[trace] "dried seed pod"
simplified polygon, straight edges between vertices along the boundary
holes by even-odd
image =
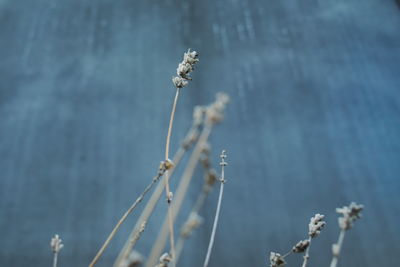
[[[292,252],[297,253],[301,253],[305,251],[308,247],[310,245],[310,241],[308,240],[301,240],[303,241],[299,241],[292,249]]]
[[[286,263],[284,259],[281,254],[273,252],[271,252],[270,255],[269,260],[270,258],[270,266],[273,267],[283,267],[287,264]]]
[[[315,216],[311,218],[309,225],[309,235],[312,239],[313,238],[319,235],[321,230],[327,224],[325,223],[327,222],[323,221],[324,215],[318,214],[315,215]]]
[[[51,240],[50,245],[53,252],[54,253],[59,253],[60,251],[64,246],[62,243],[62,239],[60,238],[58,234],[56,234]]]
[[[348,230],[352,228],[353,226],[354,221],[355,221],[360,218],[361,218],[361,212],[363,209],[363,205],[356,204],[355,202],[351,202],[349,206],[345,206],[342,208],[338,208],[337,207],[336,212],[342,214],[343,216],[338,219],[339,227],[344,230]]]

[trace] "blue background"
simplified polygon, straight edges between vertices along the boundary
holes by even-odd
[[[365,204],[364,218],[347,234],[340,266],[400,266],[400,179],[400,11],[395,0],[303,0],[133,1],[39,0],[31,1],[3,0],[0,4],[0,266],[50,266],[52,257],[49,245],[50,238],[58,232],[66,244],[60,255],[60,266],[84,266],[88,264],[118,219],[149,182],[164,154],[164,144],[174,89],[170,80],[185,50],[190,47],[200,52],[200,61],[189,86],[183,90],[178,105],[172,141],[173,152],[190,126],[193,106],[211,103],[217,91],[227,92],[231,97],[225,121],[215,129],[211,137],[213,161],[217,165],[219,152],[224,148],[229,152],[226,186],[220,221],[210,266],[266,266],[269,251],[286,252],[299,240],[306,237],[309,218],[318,212],[326,215],[327,226],[312,246],[310,266],[328,266],[331,256],[331,245],[339,235],[334,208],[354,201]],[[207,201],[203,214],[205,223],[187,244],[180,266],[202,266],[211,229],[217,194],[216,189]],[[98,267],[111,265],[137,217],[136,212],[124,225],[99,263]],[[163,202],[157,209],[137,248],[143,255],[148,253],[166,209]],[[199,169],[176,227],[188,213],[203,179]],[[300,266],[301,256],[288,256],[289,266]]]

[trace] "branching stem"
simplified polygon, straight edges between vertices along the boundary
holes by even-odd
[[[306,267],[308,262],[309,256],[309,252],[311,245],[311,239],[313,238],[309,237],[308,242],[309,240],[309,244],[307,248],[304,256],[304,260],[302,266],[302,267]]]

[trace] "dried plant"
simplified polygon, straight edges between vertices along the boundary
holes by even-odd
[[[174,220],[180,209],[197,165],[201,156],[204,145],[207,141],[213,127],[223,119],[223,112],[229,100],[228,96],[222,93],[218,93],[215,102],[206,108],[204,121],[202,130],[184,171],[180,182],[176,191],[176,195],[172,204],[172,219]],[[159,256],[162,252],[164,248],[166,239],[168,234],[167,222],[165,219],[149,256],[149,258],[146,264],[147,267],[154,267]]]
[[[53,267],[57,267],[58,257],[58,255],[61,250],[64,246],[63,242],[62,244],[62,239],[60,238],[58,234],[56,234],[51,240],[50,244],[53,254]]]
[[[202,223],[203,219],[200,215],[200,211],[217,180],[221,182],[214,220],[203,266],[208,267],[215,239],[220,213],[225,181],[226,152],[223,150],[220,156],[221,175],[219,179],[217,173],[211,166],[209,137],[215,125],[222,121],[229,98],[225,93],[218,93],[214,102],[208,106],[198,106],[194,108],[192,125],[172,159],[169,156],[173,124],[180,91],[193,79],[189,76],[198,60],[198,52],[189,50],[184,55],[183,60],[178,66],[176,71],[178,76],[171,78],[176,90],[170,117],[165,146],[165,158],[160,164],[157,172],[149,184],[123,215],[117,223],[89,265],[91,267],[96,264],[125,220],[136,208],[153,187],[158,184],[145,206],[115,262],[113,267],[137,267],[143,265],[144,257],[134,249],[144,232],[154,210],[164,191],[168,206],[167,213],[160,228],[158,236],[152,247],[149,257],[145,264],[146,267],[175,267],[184,248],[185,242]],[[284,267],[286,263],[285,258],[293,253],[300,254],[305,253],[302,267],[306,267],[309,259],[309,253],[312,240],[318,236],[326,224],[324,220],[324,215],[316,214],[310,220],[308,227],[308,238],[297,242],[290,251],[282,255],[273,251],[269,255],[270,267]],[[175,248],[174,231],[174,222],[181,208],[196,168],[200,162],[204,170],[204,184],[190,213],[180,230],[179,238]],[[362,205],[352,203],[348,206],[335,210],[343,216],[338,219],[340,230],[338,242],[332,246],[333,257],[330,267],[336,267],[343,243],[345,232],[352,228],[355,221],[361,217]],[[169,182],[185,155],[193,146],[193,150],[185,167],[174,196],[170,188]],[[51,247],[54,254],[53,261],[53,267],[57,266],[58,254],[63,247],[62,240],[56,235],[51,241]],[[168,236],[169,236],[169,251],[165,253]],[[163,177],[163,183],[156,183]]]
[[[326,224],[325,220],[324,222],[323,220],[325,216],[320,214],[316,214],[315,216],[310,219],[309,228],[309,232],[308,245],[305,252],[304,260],[302,266],[302,267],[306,267],[309,257],[309,252],[311,245],[311,240],[319,235],[322,229]]]
[[[322,229],[327,223],[323,220],[325,215],[317,214],[310,219],[308,235],[308,239],[299,241],[300,242],[296,243],[290,251],[283,255],[279,254],[280,253],[271,252],[269,258],[271,267],[282,267],[286,265],[285,258],[292,253],[305,253],[303,262],[302,267],[304,267],[307,265],[309,257],[309,251],[311,244],[311,240],[319,235]]]
[[[224,171],[226,165],[227,167],[227,163],[225,160],[226,156],[227,158],[226,152],[227,151],[223,150],[220,156],[221,160],[220,164],[221,168],[220,189],[217,205],[216,213],[215,216],[211,235],[208,247],[207,252],[203,266],[207,267],[209,262],[214,242],[217,227],[220,213],[221,205],[223,194],[224,185],[226,181]]]
[[[199,61],[198,57],[198,53],[189,49],[188,52],[184,53],[184,58],[182,62],[178,65],[177,71],[178,77],[174,77],[172,80],[176,88],[176,92],[171,113],[168,131],[166,141],[165,158],[165,162],[169,162],[173,165],[172,161],[169,158],[169,151],[170,141],[172,129],[176,107],[179,95],[180,89],[187,85],[187,81],[192,79],[189,75],[194,69],[194,65]],[[172,263],[172,267],[174,267],[175,263],[174,259],[175,255],[174,232],[171,204],[173,194],[170,190],[169,183],[169,178],[168,171],[166,171],[164,179],[166,194],[167,201],[168,205],[168,223],[169,229],[170,243]]]
[[[140,227],[143,222],[148,220],[152,214],[156,205],[162,194],[163,188],[163,184],[158,184],[152,195],[147,203],[129,237],[123,248],[119,254],[114,264],[114,267],[120,267],[122,262],[123,262],[132,250],[138,240],[134,238]],[[169,170],[169,176],[171,177],[175,169],[180,162],[186,152],[197,142],[199,134],[199,129],[202,123],[203,119],[203,115],[198,107],[195,108],[193,115],[193,123],[191,127],[178,150],[175,154],[173,158],[174,165],[172,169]]]
[[[345,234],[345,232],[352,228],[354,223],[357,219],[361,218],[361,212],[364,208],[363,205],[356,204],[355,202],[351,202],[349,206],[345,206],[341,208],[337,208],[336,211],[337,213],[342,214],[343,217],[339,217],[338,220],[339,226],[341,230],[339,236],[338,241],[337,243],[332,245],[332,250],[333,256],[330,267],[336,267],[343,243]]]
[[[204,171],[204,183],[202,189],[199,194],[195,203],[187,219],[183,225],[180,231],[180,235],[176,247],[176,256],[175,260],[177,264],[185,243],[185,240],[189,238],[194,230],[196,230],[203,223],[203,218],[199,215],[200,211],[204,204],[206,199],[210,192],[213,186],[217,180],[217,174],[215,170],[211,166],[210,157],[210,146],[208,143],[204,145],[202,152],[202,156],[200,157],[200,161],[203,167]]]

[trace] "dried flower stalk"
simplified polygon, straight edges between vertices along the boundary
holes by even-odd
[[[57,267],[58,257],[58,255],[61,250],[64,246],[62,243],[62,239],[61,238],[60,239],[58,234],[56,234],[51,240],[50,244],[53,254],[53,267]]]
[[[144,221],[148,221],[153,212],[156,205],[162,194],[163,189],[163,185],[159,183],[153,193],[146,205],[135,225],[130,235],[123,248],[120,252],[113,266],[116,267],[121,267],[122,262],[126,259],[138,240],[135,240],[134,238],[140,226]],[[170,179],[175,169],[178,165],[186,152],[191,148],[191,146],[197,142],[199,134],[199,128],[202,124],[203,120],[203,112],[201,107],[195,107],[193,115],[193,122],[192,126],[186,135],[181,145],[173,158],[174,166],[168,171]]]
[[[170,141],[172,129],[176,107],[179,95],[180,89],[186,85],[187,85],[187,80],[191,80],[189,74],[194,68],[194,64],[198,63],[198,53],[189,49],[187,53],[184,54],[184,59],[179,65],[177,69],[177,73],[179,77],[173,78],[173,82],[176,88],[176,92],[171,113],[168,131],[166,141],[165,157],[165,161],[169,161],[169,151]],[[170,241],[172,263],[172,267],[176,266],[174,261],[175,253],[174,235],[173,218],[171,208],[171,203],[173,194],[170,190],[169,181],[169,175],[167,170],[164,179],[164,181],[168,206],[168,221]]]
[[[89,267],[93,267],[97,262],[108,246],[110,242],[113,238],[121,226],[128,216],[138,205],[143,199],[153,186],[164,174],[166,170],[172,168],[172,167],[168,161],[163,161],[165,162],[161,162],[157,175],[153,177],[152,181],[150,183],[145,189],[131,206],[124,214],[120,219],[113,229],[100,249],[97,253],[94,258],[89,265]]]
[[[201,191],[198,196],[196,201],[186,221],[181,229],[179,238],[177,242],[176,249],[176,253],[175,262],[178,263],[181,254],[186,240],[191,236],[192,232],[198,228],[202,224],[203,218],[199,214],[200,211],[204,204],[207,197],[213,186],[218,179],[215,170],[211,166],[209,157],[210,149],[210,145],[206,144],[203,149],[202,154],[200,161],[205,171],[204,178],[204,184]]]
[[[347,231],[353,227],[354,221],[355,221],[361,218],[361,212],[364,208],[363,205],[355,204],[357,203],[352,202],[349,206],[345,206],[342,208],[338,208],[337,207],[336,212],[342,214],[343,216],[344,217],[339,217],[338,221],[340,229],[341,229],[338,240],[337,244],[333,244],[332,249],[333,257],[331,262],[330,267],[336,267],[340,254],[344,239],[345,233]]]
[[[207,107],[205,121],[203,130],[189,160],[178,187],[175,199],[172,204],[172,209],[173,211],[172,216],[173,220],[177,216],[187,191],[189,185],[198,162],[201,155],[202,148],[207,141],[208,137],[211,133],[212,127],[223,119],[223,111],[230,98],[226,94],[218,93],[216,97],[216,101],[214,103]],[[156,241],[153,247],[146,265],[148,267],[154,267],[160,254],[161,254],[164,248],[166,239],[168,235],[167,222],[164,221]]]
[[[225,160],[226,156],[227,158],[226,152],[227,151],[223,150],[220,156],[221,160],[220,164],[221,168],[220,189],[217,207],[213,226],[211,235],[207,252],[203,266],[203,267],[207,267],[210,259],[212,249],[214,242],[219,217],[222,199],[225,180],[224,169],[226,165],[227,167],[227,163]]]
[[[286,264],[285,257],[293,253],[305,253],[303,262],[302,267],[306,267],[309,257],[309,251],[311,243],[311,240],[319,235],[322,229],[327,223],[323,220],[325,215],[317,214],[310,219],[308,235],[308,239],[300,241],[294,245],[290,251],[283,255],[279,254],[280,253],[271,252],[269,258],[271,267],[284,267]]]
[[[311,245],[311,240],[319,235],[322,229],[326,224],[325,220],[324,222],[323,220],[325,216],[320,214],[316,214],[315,216],[310,219],[309,228],[309,237],[307,241],[308,241],[308,246],[307,246],[302,267],[306,267],[308,262],[309,256],[309,252]]]

